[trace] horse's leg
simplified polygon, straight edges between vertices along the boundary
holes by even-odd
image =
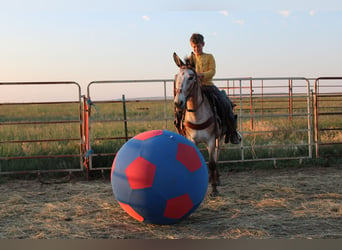
[[[217,177],[218,177],[217,170],[217,165],[215,161],[215,143],[210,144],[212,145],[208,145],[209,157],[209,161],[208,166],[209,170],[209,174],[211,182],[212,189],[211,196],[215,196],[218,194],[217,185],[218,180]]]
[[[210,176],[211,182],[212,190],[210,195],[214,197],[215,195],[216,197],[218,193],[217,186],[216,173],[215,175],[216,170],[216,166],[215,162],[212,161],[208,164]]]
[[[217,165],[219,158],[219,154],[220,150],[221,140],[222,140],[224,139],[216,138],[215,143],[215,148],[214,161],[216,164],[216,171],[217,185],[220,186],[221,184],[219,171],[218,164]]]

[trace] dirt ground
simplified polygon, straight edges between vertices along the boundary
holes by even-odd
[[[222,174],[222,185],[219,189],[221,195],[211,199],[208,195],[201,205],[191,216],[177,224],[160,226],[142,223],[133,219],[122,210],[116,201],[112,191],[109,179],[105,180],[100,178],[89,181],[75,177],[64,183],[57,183],[53,181],[43,184],[37,178],[29,180],[0,178],[0,239],[155,239],[285,239],[308,238],[313,239],[342,238],[342,166],[324,167],[275,169],[264,169],[226,172]]]

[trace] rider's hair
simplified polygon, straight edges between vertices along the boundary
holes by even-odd
[[[204,39],[203,35],[202,35],[198,33],[194,33],[194,35],[193,33],[190,39],[190,42],[196,44],[202,44],[204,43]]]

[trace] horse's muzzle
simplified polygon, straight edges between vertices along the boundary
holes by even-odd
[[[174,102],[175,107],[180,110],[184,109],[185,107],[185,102],[184,102],[181,100],[177,102]]]

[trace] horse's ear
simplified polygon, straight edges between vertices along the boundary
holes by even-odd
[[[180,67],[184,66],[184,62],[180,59],[176,53],[174,51],[173,57],[175,62],[178,67]]]
[[[192,68],[195,68],[195,56],[194,52],[192,52],[189,58],[189,63]]]

